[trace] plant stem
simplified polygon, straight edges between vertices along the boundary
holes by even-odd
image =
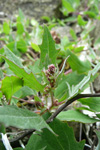
[[[54,104],[54,99],[53,92],[52,89],[50,93],[51,97],[51,108]]]
[[[9,99],[8,104],[9,106],[11,103],[11,99]]]
[[[52,122],[57,115],[64,109],[68,106],[75,101],[80,98],[93,97],[100,97],[100,93],[96,94],[79,94],[69,100],[60,107],[48,118],[46,122],[48,123]]]
[[[14,145],[16,145],[20,142],[17,142],[22,139],[26,136],[30,135],[37,130],[33,129],[29,129],[31,130],[25,130],[23,134],[15,138],[10,140],[10,143]]]
[[[29,104],[33,104],[34,106],[35,103],[28,100],[26,100],[13,96],[11,97],[14,98],[20,101],[25,102]]]

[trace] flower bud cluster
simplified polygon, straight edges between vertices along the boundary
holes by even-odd
[[[50,85],[52,89],[55,85],[55,76],[54,78],[55,72],[55,67],[52,63],[51,65],[49,65],[47,70],[46,71],[46,76],[50,84]]]

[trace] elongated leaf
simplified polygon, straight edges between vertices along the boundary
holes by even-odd
[[[100,97],[92,97],[90,98],[86,98],[78,99],[78,101],[80,101],[83,105],[87,105],[91,108],[89,109],[92,109],[93,111],[100,112]]]
[[[18,47],[15,46],[16,47],[14,51],[14,53],[9,48],[5,46],[4,48],[5,54],[6,54],[6,58],[7,58],[16,64],[15,64],[18,65],[19,67],[24,68],[26,72],[27,72],[29,73],[32,72],[28,68],[23,66],[22,61],[21,60],[20,57],[16,56],[16,54],[18,51],[16,52],[16,50]],[[14,45],[16,45],[19,41],[17,43],[15,42],[15,44]],[[14,54],[15,53],[15,54]]]
[[[94,79],[94,77],[97,77],[95,75],[98,71],[100,68],[100,62],[93,68],[95,69],[93,69],[90,71],[89,71],[87,76],[86,76],[75,86],[70,87],[70,84],[66,84],[68,85],[68,89],[66,90],[64,95],[63,95],[61,99],[58,100],[61,101],[62,101],[66,99],[68,100],[79,93],[82,93],[80,92],[88,86],[85,85],[88,85],[90,81],[91,83]],[[68,94],[68,90],[69,88],[69,92]]]
[[[34,43],[31,43],[31,47],[37,52],[40,52],[40,50],[39,46]]]
[[[84,114],[79,111],[75,110],[67,110],[69,111],[64,111],[60,113],[57,117],[59,119],[63,121],[72,121],[86,123],[94,123],[100,120],[92,118],[91,118],[87,115]]]
[[[29,86],[29,87],[38,91],[43,91],[44,86],[39,83],[33,73],[28,74],[23,68],[21,68],[15,64],[15,63],[3,56],[1,57],[4,58],[8,64],[10,69],[19,77],[23,79],[24,83],[24,86]]]
[[[26,42],[22,39],[18,41],[17,44],[17,48],[20,52],[25,53],[27,51],[27,47]]]
[[[78,15],[78,16],[77,20],[79,25],[81,26],[85,26],[87,23],[87,21],[84,21],[81,15]]]
[[[69,11],[67,12],[73,12],[74,10],[73,5],[72,7],[71,3],[66,0],[62,0],[62,3],[64,7]]]
[[[9,48],[5,46],[4,49],[6,55],[6,59],[7,58],[13,62],[20,67],[23,68],[25,66],[23,66],[21,61],[20,58],[15,55]]]
[[[10,28],[9,23],[5,22],[3,24],[3,32],[8,35],[10,32]]]
[[[23,34],[24,30],[24,27],[22,23],[21,22],[17,22],[17,32],[19,35]]]
[[[18,17],[20,18],[21,22],[23,22],[25,18],[23,11],[19,8],[19,16]]]
[[[69,95],[69,91],[67,83],[67,81],[71,88],[73,84],[74,86],[78,84],[80,83],[78,82],[82,82],[81,81],[84,77],[84,75],[80,75],[75,72],[73,72],[67,75],[65,75],[61,78],[63,79],[59,82],[58,86],[55,91],[55,97],[57,98],[61,98],[66,92],[68,97]]]
[[[73,39],[76,40],[77,40],[77,37],[75,32],[71,27],[70,32],[70,33]]]
[[[43,128],[47,128],[52,131],[52,130],[46,123],[43,118],[35,113],[30,111],[26,109],[22,109],[15,106],[0,106],[0,122],[5,124],[8,128],[8,126],[12,126],[23,129],[35,129],[40,131]]]
[[[100,118],[100,114],[96,114],[97,117]]]
[[[44,31],[42,45],[40,45],[41,54],[40,59],[40,64],[43,68],[45,66],[46,67],[50,64],[55,64],[56,63],[57,51],[55,48],[55,44],[51,35],[47,27],[45,25],[44,27]],[[46,61],[45,63],[46,57],[48,57],[49,61],[48,64]]]
[[[64,15],[68,15],[68,13],[73,12],[75,11],[75,7],[76,8],[79,6],[80,2],[80,0],[73,0],[75,1],[71,0],[62,0],[62,4],[63,8],[62,10]],[[68,17],[68,19],[70,18],[72,17]],[[71,21],[70,19],[69,21]],[[73,21],[73,20],[72,19],[72,21]]]
[[[84,48],[84,46],[80,46],[75,48],[74,47],[74,52],[77,53],[81,52]]]
[[[97,13],[96,13],[93,11],[85,11],[84,14],[90,16],[88,17],[96,19],[97,17]]]
[[[84,73],[90,70],[91,69],[91,65],[89,61],[84,62],[80,60],[79,59],[76,55],[69,50],[67,50],[67,56],[71,56],[68,58],[68,61],[73,71],[77,71],[79,73]]]
[[[64,123],[56,119],[56,120],[51,123],[50,122],[50,126],[57,135],[57,136],[52,134],[49,130],[45,129],[43,129],[43,132],[39,135],[33,134],[30,139],[26,147],[27,150],[37,150],[45,148],[43,149],[48,150],[83,150],[84,146],[84,141],[79,142],[75,142],[77,141],[75,140],[72,128],[67,125],[67,123]],[[34,140],[34,144],[33,142]]]
[[[18,78],[19,77],[13,76],[6,76],[2,81],[2,86],[1,87],[2,93],[6,96],[7,100],[11,98],[14,93],[20,89],[23,85],[23,81]]]

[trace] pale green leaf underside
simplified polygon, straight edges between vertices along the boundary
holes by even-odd
[[[0,106],[0,122],[5,124],[8,128],[8,126],[12,126],[23,129],[32,129],[41,130],[43,128],[47,128],[52,131],[49,126],[48,126],[43,118],[37,114],[26,109],[19,108],[15,106]]]
[[[18,66],[22,68],[24,68],[24,66],[22,64],[21,59],[12,52],[9,48],[5,46],[4,49],[5,55],[6,53],[6,58],[10,60]]]

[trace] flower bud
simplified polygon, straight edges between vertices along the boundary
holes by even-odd
[[[52,64],[48,66],[48,71],[50,74],[54,74],[55,72],[55,66]]]

